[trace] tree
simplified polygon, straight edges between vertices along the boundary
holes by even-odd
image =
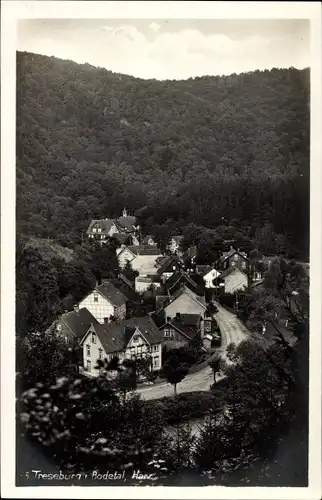
[[[216,352],[211,358],[208,363],[213,372],[214,378],[214,383],[216,383],[216,375],[223,371],[225,367],[225,362],[223,358]]]
[[[189,372],[189,365],[181,360],[179,355],[176,353],[170,353],[170,354],[164,364],[159,373],[159,377],[167,379],[168,382],[174,386],[174,396],[178,395],[177,394],[177,384],[181,382]]]
[[[130,262],[128,261],[127,260],[126,264],[122,270],[122,274],[129,280],[132,282],[134,282],[136,277],[139,276],[139,272],[133,269]]]

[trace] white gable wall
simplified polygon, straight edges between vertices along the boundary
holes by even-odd
[[[225,284],[225,292],[228,293],[234,293],[237,291],[247,288],[248,282],[247,276],[246,275],[242,273],[236,268],[233,272],[228,275],[224,280]]]
[[[183,293],[178,297],[171,303],[165,308],[165,317],[174,318],[177,313],[186,314],[197,314],[204,317],[206,306],[205,306],[194,300],[186,293]]]
[[[104,318],[108,318],[115,315],[115,308],[112,303],[102,296],[100,293],[93,291],[79,303],[79,309],[86,307],[90,312],[100,323],[104,324]],[[97,297],[97,302],[95,299],[95,294]]]
[[[205,285],[206,288],[215,288],[214,283],[213,285],[213,280],[218,277],[220,273],[214,269],[213,269],[203,277],[203,278]]]
[[[132,265],[133,258],[134,260],[134,256],[133,254],[129,249],[125,248],[126,249],[121,249],[121,250],[118,254],[118,258],[119,264],[121,268],[124,268],[127,262],[130,262]]]

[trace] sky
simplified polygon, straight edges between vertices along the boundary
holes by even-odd
[[[210,19],[204,20],[156,19],[124,20],[110,19],[33,19],[18,21],[17,50],[32,52],[102,67],[112,71],[146,79],[151,78],[162,80],[184,79],[206,75],[223,75],[263,69],[295,67],[301,69],[309,66],[310,43],[309,39],[310,31],[309,21],[300,19],[262,20],[234,20]]]

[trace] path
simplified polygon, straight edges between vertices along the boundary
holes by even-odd
[[[231,342],[238,344],[250,334],[247,329],[235,315],[229,312],[216,303],[218,310],[215,316],[222,335],[222,347],[218,350],[225,358],[226,348]],[[177,385],[177,393],[191,392],[196,391],[208,391],[213,382],[213,373],[210,367],[208,366],[197,372],[186,376],[184,380]],[[158,399],[167,396],[173,396],[173,386],[166,382],[155,386],[151,386],[139,389],[137,391],[143,399]]]

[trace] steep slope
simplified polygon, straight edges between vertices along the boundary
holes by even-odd
[[[280,233],[294,232],[292,220],[298,221],[296,230],[303,240],[308,213],[309,157],[309,70],[300,71],[293,68],[219,77],[205,77],[179,81],[143,80],[86,65],[28,53],[17,53],[17,216],[21,229],[41,237],[63,234],[75,239],[86,226],[89,218],[118,215],[125,203],[132,211],[147,204],[160,208],[160,203],[185,207],[172,216],[183,225],[196,218],[200,224],[215,225],[223,214],[228,218],[241,217],[251,224],[264,215]]]

